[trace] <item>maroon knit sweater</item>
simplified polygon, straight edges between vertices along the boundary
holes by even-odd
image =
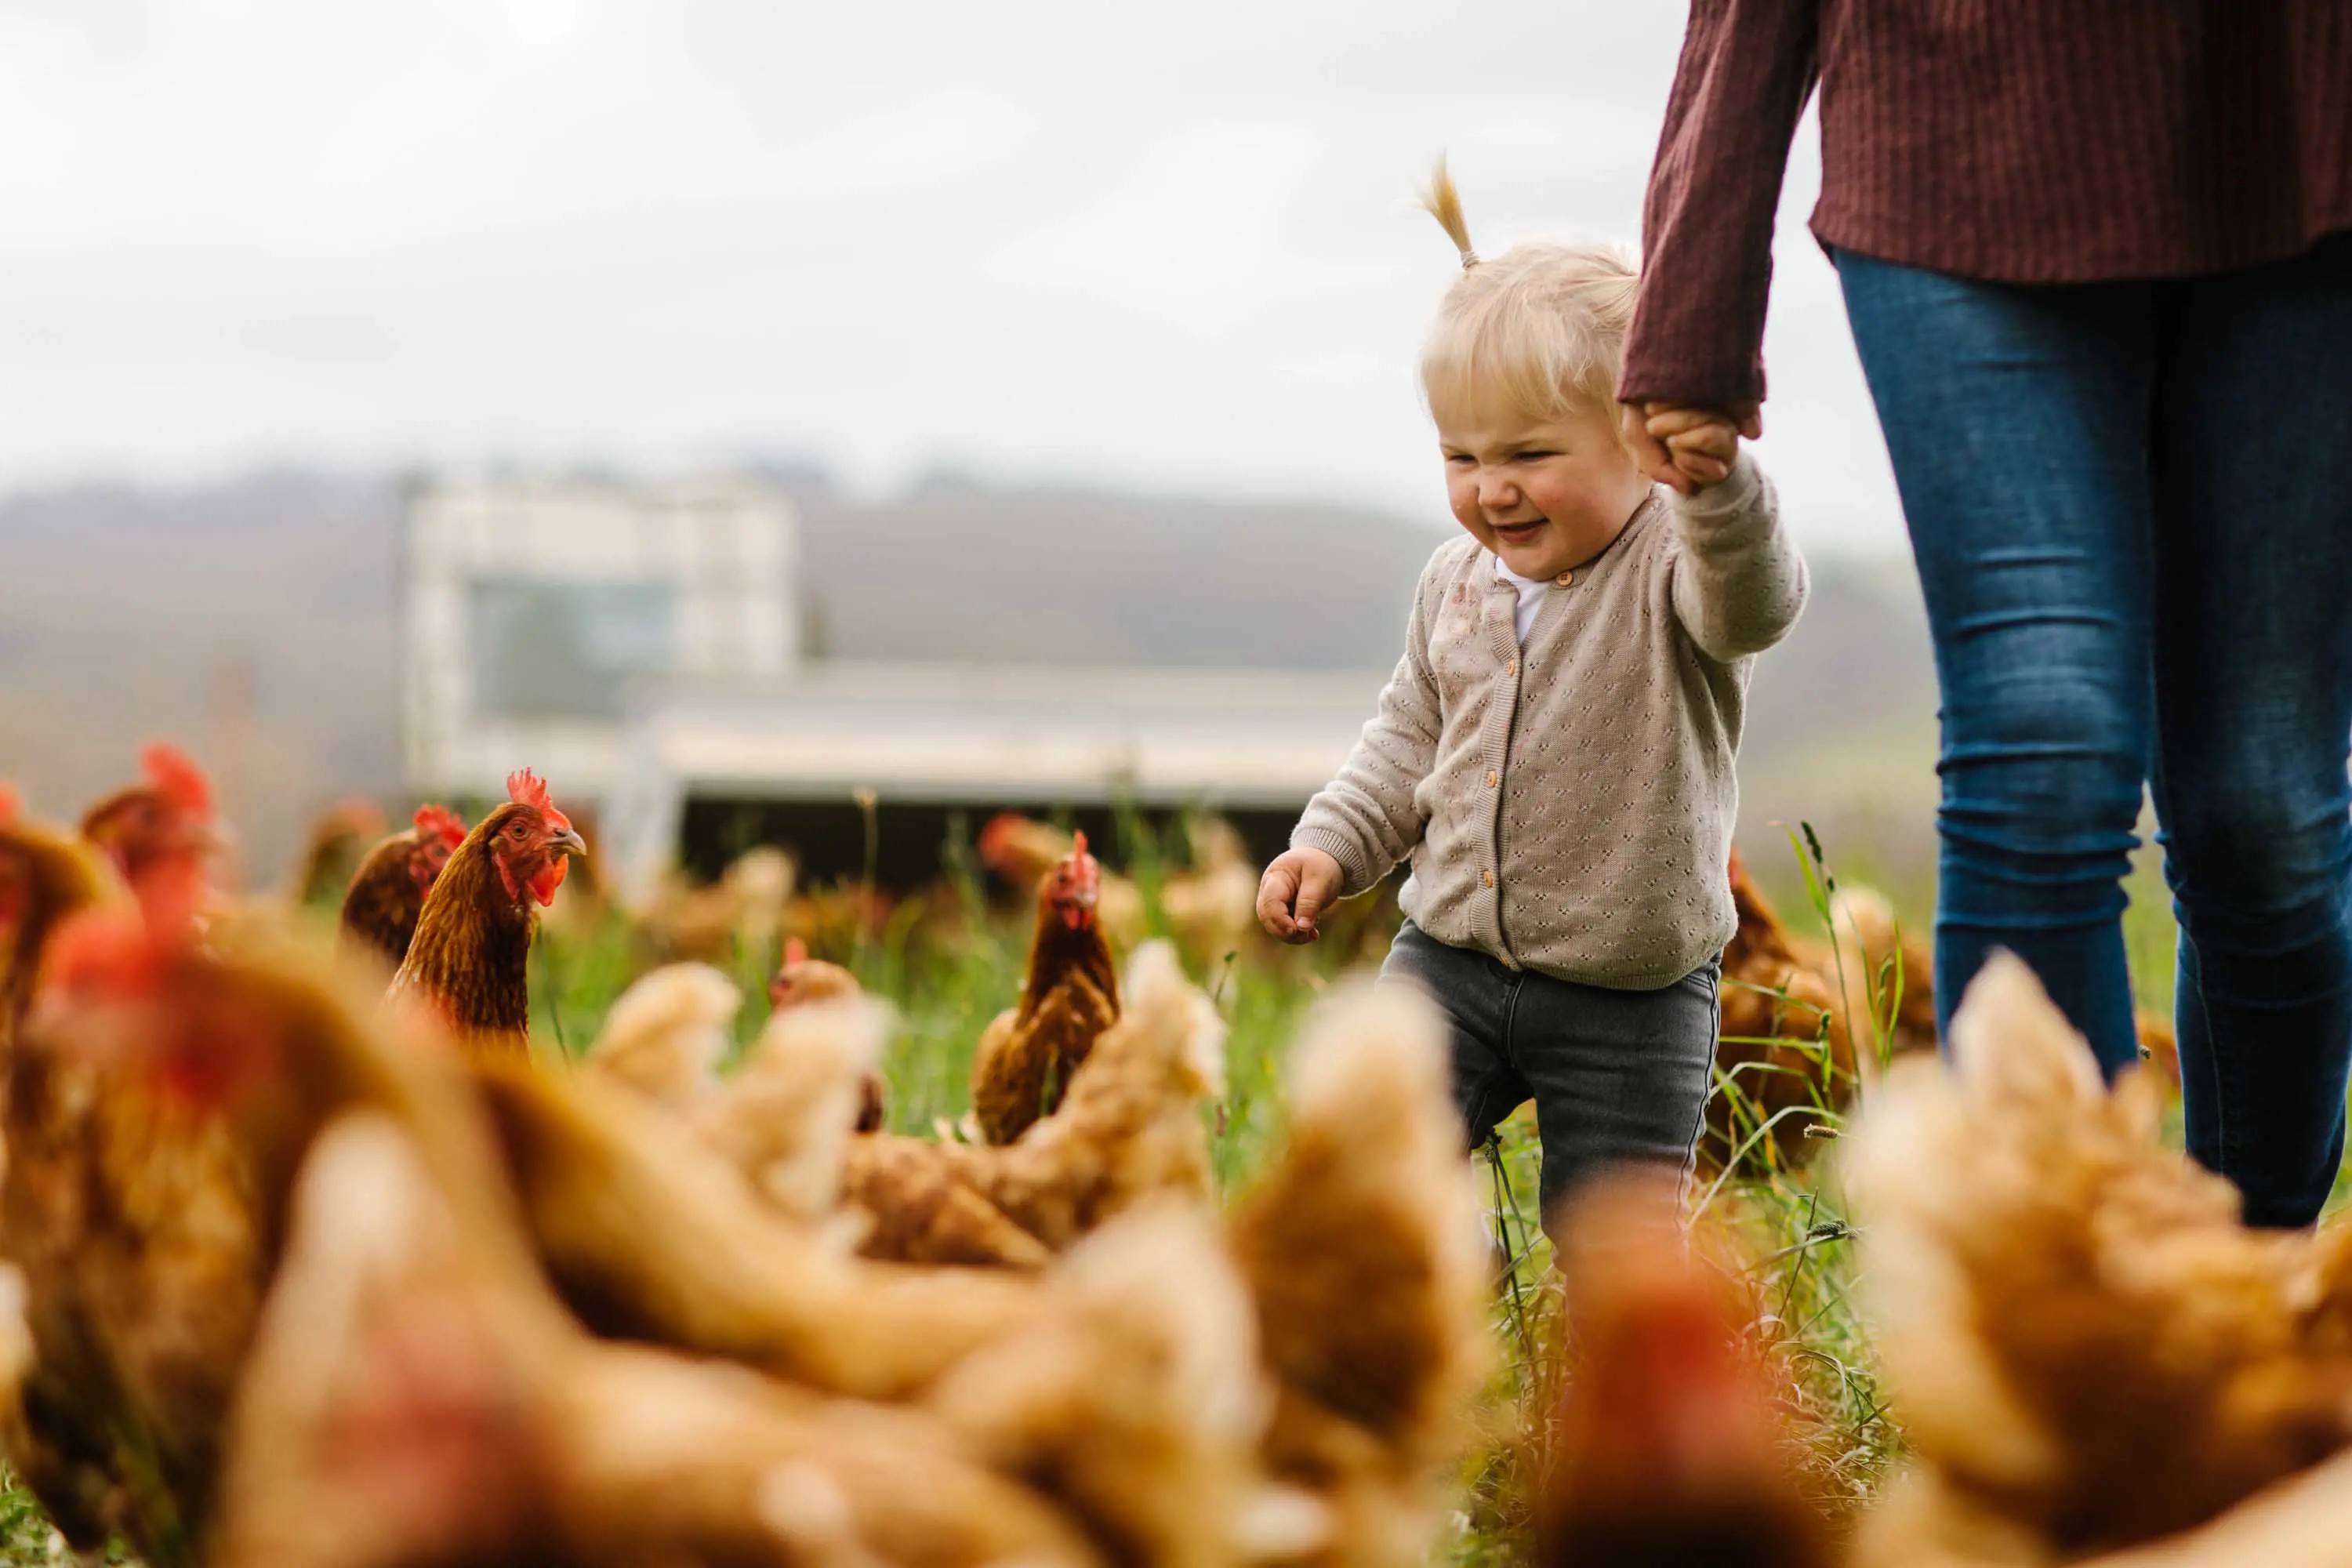
[[[1774,215],[1792,132],[1807,96],[1819,81],[1824,188],[1811,226],[1822,244],[1975,279],[2041,283],[2192,275],[2284,259],[2352,223],[2352,0],[1695,0],[1644,208],[1644,276],[1619,391],[1623,398],[1727,405],[1763,397],[1761,351]]]

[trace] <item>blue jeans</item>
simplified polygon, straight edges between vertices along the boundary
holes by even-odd
[[[1895,470],[1927,608],[1943,700],[1937,983],[1942,1021],[1991,948],[2021,953],[2112,1074],[2136,1058],[2135,1032],[2120,921],[2144,779],[2151,788],[2181,934],[2176,1005],[2189,1152],[2241,1187],[2252,1223],[2294,1226],[2315,1219],[2342,1158],[2352,1034],[2352,235],[2285,264],[2195,279],[2032,288],[1967,280],[1843,252],[1836,257],[1851,322]]]
[[[1518,1106],[1533,1099],[1540,1146],[1539,1211],[1550,1225],[1563,1197],[1593,1175],[1627,1163],[1663,1166],[1686,1173],[1692,1164],[1712,1078],[1717,1027],[1718,966],[1711,962],[1674,984],[1652,991],[1611,990],[1512,969],[1484,952],[1441,943],[1408,921],[1402,928],[1381,969],[1382,981],[1411,981],[1433,995],[1451,1023],[1453,1087],[1469,1147],[1481,1146]]]

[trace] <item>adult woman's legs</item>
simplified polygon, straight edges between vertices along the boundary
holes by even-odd
[[[2157,796],[2182,933],[2177,1001],[2187,1136],[2192,1154],[2240,1184],[2252,1223],[2298,1226],[2315,1219],[2341,1161],[2352,1035],[2352,791],[2346,768],[2352,740],[2352,241],[2340,240],[2295,263],[2175,285],[2168,290],[2157,386],[2154,453],[2159,538],[2154,640],[2158,728]]]
[[[2025,959],[2111,1073],[2137,1058],[2120,918],[2152,737],[2149,624],[2154,532],[2147,432],[2154,365],[2151,291],[2144,288],[2031,289],[1975,282],[1843,252],[1836,257],[1854,336],[1894,462],[1926,599],[1943,699],[1940,892],[1936,948],[1938,1015],[1943,1023],[1991,949],[2006,946]]]

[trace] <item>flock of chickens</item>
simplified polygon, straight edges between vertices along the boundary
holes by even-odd
[[[1494,1266],[1446,1086],[1443,1021],[1410,993],[1335,987],[1290,1054],[1283,1143],[1232,1204],[1212,1184],[1207,1115],[1223,1093],[1221,1023],[1169,943],[1140,942],[1118,967],[1125,894],[1078,838],[1000,824],[986,852],[1034,882],[1035,927],[1021,996],[973,1045],[970,1118],[937,1140],[887,1133],[876,1058],[889,1020],[846,971],[789,950],[761,1038],[725,1072],[740,994],[713,967],[674,963],[639,979],[576,1066],[530,1051],[528,952],[584,838],[528,770],[472,828],[436,806],[354,859],[332,962],[268,903],[228,899],[206,870],[220,837],[203,772],[157,746],[143,777],[65,828],[33,821],[0,790],[0,1392],[5,1458],[78,1550],[118,1538],[158,1567],[458,1568],[477,1564],[1413,1563],[1433,1549],[1490,1371]],[[1630,1179],[1584,1196],[1559,1226],[1575,1368],[1559,1407],[1539,1414],[1541,1562],[1746,1568],[2095,1563],[2105,1568],[2352,1564],[2352,1228],[2289,1237],[2246,1231],[2230,1189],[2161,1146],[2161,1075],[2104,1086],[2086,1050],[2016,964],[1987,970],[1937,1061],[1925,962],[1866,899],[1841,900],[1830,943],[1792,936],[1735,864],[1742,930],[1727,959],[1724,1079],[1743,1090],[1709,1131],[1711,1160],[1788,1164],[1835,1150],[1857,1198],[1872,1327],[1910,1450],[1904,1478],[1848,1528],[1813,1505],[1732,1240],[1674,1224],[1674,1193]],[[1232,901],[1212,858],[1187,915],[1213,943]],[[1865,1104],[1845,1137],[1796,1137],[1860,1093]]]
[[[1229,1210],[1215,1201],[1203,1108],[1222,1092],[1221,1022],[1165,943],[1141,945],[1117,972],[1101,928],[1101,869],[1079,841],[1040,880],[1029,983],[976,1050],[971,1142],[876,1131],[874,1057],[887,1020],[845,972],[794,954],[775,980],[773,1018],[735,1071],[718,1071],[740,997],[716,970],[689,963],[645,975],[576,1068],[529,1051],[527,952],[583,840],[530,772],[471,830],[436,808],[367,854],[344,902],[341,966],[304,947],[279,910],[229,900],[206,880],[217,833],[204,774],[176,752],[154,748],[145,778],[64,831],[0,803],[0,1043],[7,1063],[0,1246],[7,1265],[5,1455],[76,1549],[120,1538],[152,1565],[1410,1563],[1433,1540],[1488,1353],[1485,1244],[1446,1093],[1441,1024],[1424,1008],[1349,991],[1329,999],[1294,1053],[1287,1144]]]

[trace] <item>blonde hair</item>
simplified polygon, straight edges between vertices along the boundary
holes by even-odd
[[[1498,257],[1482,259],[1474,249],[1457,191],[1441,157],[1422,204],[1446,231],[1462,257],[1463,272],[1447,291],[1425,343],[1421,365],[1423,391],[1433,411],[1500,400],[1526,417],[1550,420],[1569,412],[1580,402],[1597,404],[1615,418],[1615,390],[1639,283],[1639,268],[1628,252],[1614,246],[1528,242],[1513,246]]]

